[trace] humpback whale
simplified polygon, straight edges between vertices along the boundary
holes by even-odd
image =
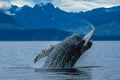
[[[79,35],[75,34],[74,34],[66,39],[57,44],[53,46],[52,44],[51,47],[47,49],[41,51],[41,53],[37,55],[38,56],[34,59],[34,63],[35,63],[42,58],[47,56],[47,61],[46,59],[44,66],[43,64],[43,68],[50,69],[61,69],[72,68],[83,53],[87,50],[92,46],[92,42],[89,40],[93,34],[95,29],[94,28],[86,35],[84,36],[86,37],[81,38]]]

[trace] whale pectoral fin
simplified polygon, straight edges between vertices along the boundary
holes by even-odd
[[[40,55],[41,54],[37,55],[35,59],[34,58],[34,63],[35,63],[40,59]]]
[[[45,57],[45,54],[41,53],[39,54],[38,54],[34,60],[34,64],[35,63],[40,59],[43,57]]]
[[[35,63],[42,58],[48,56],[50,54],[44,50],[42,50],[42,52],[36,56],[35,60],[34,58],[34,63]]]
[[[35,63],[42,58],[48,56],[53,49],[55,47],[54,46],[50,47],[50,48],[46,50],[42,50],[42,52],[36,56],[35,60],[34,58],[34,63]]]
[[[95,30],[95,28],[93,26],[92,29],[87,35],[85,35],[83,39],[85,42],[84,47],[88,42],[89,40],[92,36]]]

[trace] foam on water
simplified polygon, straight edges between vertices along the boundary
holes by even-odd
[[[34,65],[30,67],[34,68],[42,68],[45,63],[45,62],[47,59],[47,57],[44,57],[40,59],[37,63],[33,64]]]

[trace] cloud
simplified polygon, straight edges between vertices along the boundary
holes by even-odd
[[[25,6],[23,5],[28,5],[32,7],[36,4],[43,3],[52,3],[52,0],[0,0],[0,7],[5,7],[5,6],[9,7],[11,5],[16,5],[20,7]]]
[[[64,10],[70,12],[71,11],[76,12],[89,10],[95,6],[97,6],[95,3],[91,2],[80,1],[68,0],[62,0],[60,3],[62,4],[56,3],[55,4],[55,5]]]
[[[57,6],[63,10],[71,12],[71,11],[76,12],[82,11],[86,11],[96,8],[100,7],[104,7],[108,8],[109,7],[116,6],[120,5],[120,0],[59,0],[59,2],[55,3],[57,2],[52,2],[56,5],[54,6]]]
[[[53,4],[57,7],[58,7],[63,10],[65,11],[72,12],[87,11],[95,8],[102,7],[106,7],[106,8],[114,6],[119,6],[120,4],[120,0],[0,0],[0,7],[5,6],[3,7],[8,7],[13,4],[16,5],[18,5],[20,7],[24,5],[28,5],[32,7],[36,4],[38,4],[42,2],[44,3],[48,3],[48,2]]]
[[[14,5],[16,5],[20,7],[25,6],[23,5],[28,5],[32,7],[33,7],[35,3],[34,2],[33,0],[11,0],[10,3]]]
[[[0,1],[0,8],[8,8],[12,5],[8,2],[6,1]]]
[[[42,3],[40,2],[46,3],[50,3],[54,1],[52,0],[32,0],[36,3]]]

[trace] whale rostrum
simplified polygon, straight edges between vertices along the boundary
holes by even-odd
[[[89,40],[93,34],[95,29],[93,29],[83,38],[82,39],[79,35],[75,34],[74,34],[68,38],[53,46],[51,44],[51,47],[45,50],[42,50],[40,54],[39,53],[35,59],[34,58],[34,63],[35,63],[42,58],[47,56],[47,60],[46,60],[44,65],[43,66],[44,68],[51,69],[59,69],[72,68],[83,53],[87,50],[92,46],[92,42]]]

